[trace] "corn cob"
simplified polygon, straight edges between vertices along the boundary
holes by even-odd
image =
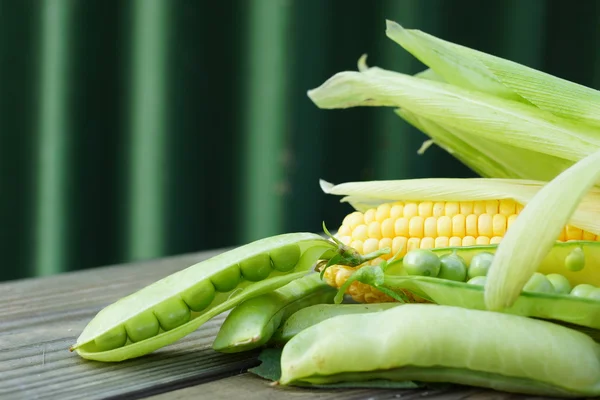
[[[426,249],[453,246],[465,246],[495,244],[500,243],[507,230],[516,219],[524,206],[510,199],[496,200],[449,202],[401,202],[385,203],[364,212],[355,211],[345,217],[336,235],[341,242],[354,248],[362,255],[387,247],[391,248],[391,252],[368,263],[373,265],[391,257],[400,250],[399,257],[416,248]],[[355,281],[346,292],[356,301],[362,303],[387,302],[395,300],[370,286]],[[324,278],[330,286],[339,288],[356,268],[338,265],[333,265],[325,271]],[[566,225],[557,240],[561,241],[576,240],[599,240],[598,236],[571,225]]]

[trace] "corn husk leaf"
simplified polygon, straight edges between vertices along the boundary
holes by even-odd
[[[484,92],[500,97],[534,105],[557,116],[595,126],[600,126],[600,92],[596,90],[559,78],[508,60],[443,40],[418,30],[409,30],[392,21],[387,21],[386,35],[432,69],[447,82],[461,87]]]
[[[340,201],[349,203],[357,210],[363,212],[370,208],[375,207],[383,203],[398,201],[470,201],[508,199],[512,199],[521,204],[528,205],[547,183],[542,181],[487,178],[422,178],[424,179],[387,180],[356,182],[350,182],[334,185],[323,180],[320,181],[321,188],[327,194],[344,196]],[[594,187],[585,194],[574,211],[570,216],[568,223],[579,228],[600,235],[600,188]]]
[[[498,311],[514,304],[528,280],[537,269],[543,259],[547,255],[563,228],[569,221],[578,208],[580,202],[592,188],[596,180],[600,178],[600,150],[572,166],[543,187],[532,197],[499,244],[487,277],[485,288],[485,302],[488,309]]]
[[[363,72],[342,72],[333,76],[319,87],[308,92],[309,97],[318,107],[328,109],[358,106],[380,106],[399,107],[448,127],[461,130],[471,135],[507,145],[517,144],[522,148],[573,161],[577,161],[600,148],[600,137],[594,129],[561,119],[547,112],[522,103],[456,87],[446,83],[417,78],[409,75],[387,71],[383,72],[378,68],[370,68]]]
[[[489,140],[483,139],[477,136],[471,135],[459,129],[446,127],[428,119],[423,118],[406,110],[399,109],[395,112],[406,121],[432,138],[434,142],[482,177],[528,179],[549,181],[574,163],[571,161],[511,145],[496,143],[490,144]]]

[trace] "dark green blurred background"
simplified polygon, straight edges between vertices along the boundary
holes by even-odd
[[[600,1],[588,0],[567,1],[513,0],[382,0],[374,1],[326,0],[229,0],[218,2],[183,0],[0,0],[0,280],[30,277],[239,244],[262,237],[290,231],[320,231],[321,220],[334,230],[351,207],[320,191],[319,177],[332,182],[415,177],[473,176],[472,172],[435,146],[420,156],[415,152],[426,138],[386,109],[359,108],[333,111],[318,110],[305,94],[338,71],[356,69],[356,61],[364,52],[369,54],[369,64],[415,74],[424,67],[385,36],[385,19],[537,68],[585,85],[600,89]]]

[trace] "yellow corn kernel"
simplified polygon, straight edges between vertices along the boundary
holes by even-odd
[[[505,215],[501,214],[495,214],[492,219],[492,232],[494,236],[502,236],[506,233],[506,229],[507,219]]]
[[[587,231],[583,231],[582,240],[595,241],[596,239],[596,235],[592,233]]]
[[[375,208],[367,210],[364,214],[364,223],[367,224],[367,225],[376,220],[376,209],[373,209]]]
[[[409,237],[415,237],[422,238],[423,236],[424,225],[424,221],[422,217],[418,216],[415,216],[410,219],[409,224]]]
[[[479,245],[489,245],[490,243],[490,237],[488,236],[478,236],[476,239],[476,244]]]
[[[486,199],[485,204],[486,213],[490,215],[494,215],[498,213],[499,205],[499,201],[497,200],[487,200]]]
[[[419,248],[421,239],[419,238],[414,237],[410,237],[407,241],[407,252],[409,252],[412,250],[417,249]]]
[[[453,236],[449,238],[449,245],[450,247],[454,247],[461,246],[462,242],[462,238],[457,236]]]
[[[583,233],[582,229],[570,225],[566,225],[566,240],[581,240],[582,238]]]
[[[340,236],[351,236],[351,229],[346,225],[342,225],[338,230],[337,235]]]
[[[430,249],[435,247],[435,243],[434,238],[430,237],[425,237],[421,240],[420,244],[420,248],[423,249]]]
[[[403,203],[398,203],[394,205],[393,205],[390,211],[390,217],[392,220],[396,220],[396,219],[404,216],[404,207]]]
[[[473,213],[474,206],[474,202],[472,201],[462,201],[464,202],[460,202],[460,214],[462,214],[466,216]]]
[[[442,216],[438,218],[437,225],[437,232],[439,236],[446,236],[448,237],[452,236],[452,221],[450,217],[448,216]]]
[[[510,199],[502,199],[501,201],[500,199],[499,209],[499,213],[507,217],[516,213],[516,203],[514,200]]]
[[[379,246],[379,240],[375,238],[369,238],[363,242],[363,250],[364,254],[367,254],[378,250]]]
[[[434,238],[438,236],[437,231],[437,218],[432,216],[425,219],[424,224],[424,236],[430,237],[434,237]]]
[[[351,245],[349,244],[353,241],[352,240],[351,236],[342,236],[338,239],[345,245]]]
[[[449,217],[452,217],[458,214],[460,210],[458,202],[446,202],[445,211],[445,215]]]
[[[394,228],[396,237],[397,236],[401,236],[408,237],[409,226],[409,222],[408,218],[404,217],[401,217],[396,220]]]
[[[485,202],[483,201],[475,201],[474,204],[473,210],[473,214],[477,215],[478,216],[485,213],[486,209]]]
[[[368,227],[363,224],[356,226],[352,233],[352,238],[355,240],[359,240],[363,241],[367,239],[369,237],[368,234]]]
[[[432,216],[433,212],[433,203],[431,202],[425,201],[427,202],[422,202],[418,204],[418,215],[424,218],[426,218]]]
[[[381,239],[382,235],[381,223],[378,221],[372,221],[368,226],[368,237],[371,238]]]
[[[461,237],[461,238],[465,236],[466,232],[465,225],[465,215],[463,214],[457,214],[452,217],[452,235],[454,236]]]
[[[481,214],[478,218],[478,224],[477,226],[479,237],[484,236],[490,237],[493,235],[492,222],[492,216],[489,214]]]
[[[499,244],[501,242],[502,238],[501,236],[495,236],[490,239],[490,244]]]
[[[507,231],[515,220],[516,220],[517,216],[518,215],[514,214],[510,216],[509,216],[507,220],[507,229],[506,227]]]
[[[361,240],[355,240],[351,242],[350,246],[356,250],[359,254],[364,254],[363,249],[363,241]]]
[[[390,253],[381,256],[382,258],[387,259],[393,256],[394,255],[392,251],[392,239],[390,238],[384,238],[379,241],[378,248],[380,250],[386,247],[390,249]]]
[[[435,248],[448,247],[449,243],[449,237],[447,236],[439,236],[435,238]]]
[[[566,241],[566,227],[564,227],[561,231],[561,232],[558,239],[560,241]]]
[[[465,236],[462,240],[462,246],[472,246],[476,244],[476,240],[474,236]]]
[[[466,216],[465,223],[466,227],[465,231],[466,235],[477,237],[478,235],[477,224],[478,226],[478,216],[475,214],[471,214]]]
[[[375,219],[380,222],[381,222],[390,216],[391,204],[387,203],[385,203],[378,206],[376,212],[376,217]]]
[[[516,214],[518,214],[522,211],[525,206],[525,205],[518,203],[516,205]]]
[[[395,220],[390,217],[390,218],[385,219],[381,224],[381,231],[382,237],[387,238],[393,238],[395,235],[395,230],[394,226]]]
[[[400,251],[402,248],[402,250],[399,255],[400,256],[404,256],[402,255],[406,254],[407,248],[407,241],[408,241],[407,237],[403,236],[396,236],[392,241],[392,252],[394,255]]]
[[[347,216],[343,223],[343,225],[347,225],[352,230],[353,230],[359,225],[363,224],[364,222],[364,218],[363,214],[357,211],[352,213]]]
[[[445,203],[443,202],[435,202],[433,205],[432,212],[432,216],[437,217],[439,217],[445,215]]]
[[[414,202],[407,202],[404,206],[404,217],[409,219],[413,217],[418,215],[418,208],[416,203]]]

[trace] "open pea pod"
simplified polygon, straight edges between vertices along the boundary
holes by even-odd
[[[568,295],[527,292],[523,292],[512,306],[502,312],[516,315],[568,322],[574,324],[596,329],[600,329],[600,301]],[[487,310],[484,300],[484,288],[481,286],[431,277],[415,276],[385,276],[384,286],[393,290],[408,290],[420,296],[437,304],[480,310]]]
[[[247,299],[269,292],[305,275],[318,260],[336,259],[349,265],[357,265],[366,260],[350,248],[325,239],[317,234],[307,233],[293,233],[271,237],[253,242],[198,263],[164,278],[108,306],[99,312],[85,328],[71,350],[75,350],[83,358],[101,361],[119,361],[144,355],[170,344],[192,332],[211,318],[234,307]]]
[[[392,263],[385,271],[382,282],[377,285],[397,292],[408,291],[437,304],[455,306],[472,309],[486,310],[483,286],[469,284],[435,277],[417,276],[409,276],[403,269],[402,262]],[[514,304],[503,311],[512,314],[560,321],[595,329],[600,329],[600,301],[593,299],[564,294],[531,292],[523,291]],[[585,284],[600,286],[600,242],[590,241],[572,241],[568,242],[557,242],[539,266],[538,271],[544,274],[562,274],[574,285]],[[498,245],[483,245],[485,246],[454,247],[431,249],[438,256],[454,253],[470,263],[474,256],[482,252],[494,253]],[[576,271],[568,269],[565,264],[573,251],[582,254],[583,268]]]

